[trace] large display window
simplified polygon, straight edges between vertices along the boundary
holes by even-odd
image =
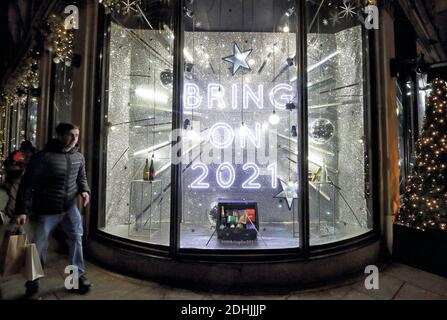
[[[20,147],[20,143],[26,139],[26,131],[28,112],[28,107],[27,103],[28,99],[26,95],[22,95],[11,105],[10,109],[10,115],[11,119],[9,136],[10,136],[9,148],[9,152],[16,150]]]
[[[60,61],[55,58],[52,64],[52,81],[53,85],[52,90],[52,104],[51,113],[52,111],[51,120],[52,126],[51,130],[53,130],[58,124],[63,122],[68,123],[72,122],[72,117],[73,109],[72,111],[73,97],[73,67],[71,64]]]
[[[185,248],[222,249],[259,249],[299,247],[298,208],[297,204],[298,190],[297,165],[298,161],[296,145],[297,105],[297,87],[292,80],[297,78],[296,59],[297,18],[296,14],[285,15],[289,3],[285,1],[273,1],[268,12],[264,11],[264,6],[255,6],[253,2],[214,2],[199,0],[189,7],[195,15],[185,18],[184,46],[182,50],[185,60],[183,103],[183,121],[186,132],[183,149],[189,155],[182,160],[182,209],[180,247]]]
[[[355,14],[363,12],[364,6],[352,1],[292,1],[288,0],[244,1],[183,0],[181,6],[175,1],[149,2],[141,1],[116,9],[107,16],[105,92],[103,121],[105,126],[103,180],[105,184],[104,208],[99,217],[99,230],[122,238],[179,249],[226,250],[231,252],[306,248],[354,238],[372,231],[370,148],[368,59],[368,32]]]
[[[106,124],[105,144],[107,157],[105,168],[106,185],[105,194],[105,214],[100,225],[102,230],[118,236],[165,246],[169,245],[171,174],[171,140],[173,103],[172,102],[173,80],[173,44],[174,36],[172,31],[173,7],[168,4],[164,5],[155,12],[139,5],[136,1],[131,7],[123,8],[123,12],[114,12],[109,17],[108,96],[108,105],[104,117]]]
[[[307,3],[307,19],[308,31],[307,40],[308,144],[310,245],[318,245],[354,237],[372,230],[373,220],[370,206],[371,196],[369,161],[369,128],[368,123],[369,103],[368,58],[369,54],[367,33],[356,1],[331,1],[319,9],[318,5],[324,5],[325,1],[316,4],[311,1]]]

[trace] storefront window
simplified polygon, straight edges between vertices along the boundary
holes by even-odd
[[[27,111],[28,107],[27,103],[28,99],[26,98],[22,100],[21,100],[18,105],[18,120],[17,137],[18,147],[22,141],[26,140],[27,117]]]
[[[235,2],[198,0],[187,8],[193,15],[186,13],[183,55],[185,60],[183,114],[184,128],[187,132],[182,153],[187,154],[183,162],[181,238],[180,242],[181,248],[222,249],[273,249],[299,246],[297,207],[296,203],[298,188],[297,173],[296,125],[297,121],[296,98],[296,85],[292,80],[297,78],[296,59],[296,14],[290,10],[294,10],[293,3],[288,1],[270,1],[267,11],[265,3],[259,6],[247,1]]]
[[[1,107],[0,112],[0,161],[3,161],[7,156],[7,142],[8,136],[7,131],[8,111],[9,109],[7,105],[5,105]],[[3,171],[1,170],[0,170],[1,173]]]
[[[427,74],[423,73],[418,73],[416,74],[416,78],[418,89],[417,109],[418,129],[418,137],[422,130],[423,124],[425,116],[426,102],[427,97],[428,97],[430,92],[431,92],[427,82]]]
[[[35,145],[36,147],[37,124],[38,99],[35,97],[29,97],[28,115],[27,128],[27,140],[31,141],[34,147]]]
[[[396,100],[397,109],[396,107],[398,126],[398,153],[399,161],[398,159],[399,173],[399,186],[400,192],[402,195],[405,191],[405,185],[407,172],[406,163],[407,163],[405,155],[405,122],[403,102],[403,95],[402,90],[396,80],[396,89],[397,93]]]
[[[400,180],[400,191],[402,195],[405,191],[405,185],[407,178],[412,172],[415,165],[416,159],[415,151],[417,138],[422,129],[425,114],[425,100],[427,92],[429,92],[429,88],[426,83],[426,75],[417,73],[412,76],[410,72],[396,81],[397,93],[397,106],[399,129],[399,158]],[[415,78],[416,82],[411,79]]]
[[[59,123],[63,122],[70,123],[72,120],[72,107],[73,99],[72,95],[73,81],[73,68],[71,65],[62,61],[55,60],[59,62],[57,63],[53,62],[53,84],[52,115],[52,122],[53,130]]]
[[[317,245],[342,240],[366,233],[372,229],[372,217],[368,207],[367,191],[369,183],[368,178],[368,129],[364,119],[368,112],[367,105],[369,97],[365,96],[367,81],[366,67],[367,55],[367,42],[365,38],[365,27],[359,19],[362,8],[356,7],[354,1],[340,1],[319,2],[307,1],[308,48],[307,55],[308,87],[308,136],[310,245]]]
[[[20,144],[18,140],[17,134],[18,126],[18,118],[19,114],[18,109],[19,104],[20,103],[16,102],[11,106],[10,111],[11,115],[10,130],[10,140],[8,153],[9,153],[17,149]]]
[[[108,16],[107,67],[105,122],[105,213],[99,218],[100,230],[125,238],[184,249],[227,250],[288,249],[320,245],[356,237],[372,230],[369,159],[368,32],[361,21],[353,18],[353,12],[362,13],[363,7],[348,7],[348,2],[343,0],[326,2],[280,0],[256,1],[221,1],[197,0],[184,2],[180,34],[174,34],[171,1],[127,7]],[[300,4],[307,12],[307,30],[298,28],[301,22]],[[179,225],[170,226],[171,200],[175,206]],[[179,41],[175,53],[181,62],[174,71],[174,39]],[[307,105],[299,89],[307,86]],[[179,234],[172,235],[169,230],[178,230]],[[303,62],[301,49],[307,53]],[[170,244],[170,236],[178,242]],[[180,92],[172,92],[178,86]],[[301,244],[300,235],[306,242]]]
[[[149,8],[138,6],[135,1],[131,9],[112,13],[111,18],[108,43],[110,52],[108,66],[108,103],[105,118],[107,128],[106,145],[107,150],[106,173],[106,197],[105,214],[101,227],[105,232],[135,240],[164,245],[169,245],[171,177],[171,147],[173,71],[173,50],[172,3],[165,1],[157,6]]]

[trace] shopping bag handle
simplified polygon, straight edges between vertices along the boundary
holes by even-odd
[[[26,233],[22,225],[17,224],[15,221],[11,220],[10,224],[8,228],[10,234],[13,235],[22,235],[26,234]]]

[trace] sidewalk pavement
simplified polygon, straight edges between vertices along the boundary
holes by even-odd
[[[326,299],[339,300],[370,300],[374,299],[387,300],[411,300],[415,299],[430,300],[447,300],[447,278],[442,277],[400,264],[393,264],[386,266],[380,273],[379,282],[380,290],[367,290],[364,286],[365,274],[347,278],[329,286],[306,290],[290,292],[286,294],[233,294],[213,292],[206,292],[173,287],[154,282],[126,276],[107,270],[87,261],[87,275],[93,286],[87,294],[82,295],[66,292],[64,286],[64,268],[69,264],[66,256],[50,250],[48,257],[46,272],[46,277],[40,280],[42,300],[117,300],[212,300],[306,300]],[[13,300],[22,298],[25,290],[23,277],[18,275],[0,278],[0,300]]]

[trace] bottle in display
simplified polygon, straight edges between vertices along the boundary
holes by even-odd
[[[149,168],[148,159],[146,159],[145,165],[143,171],[143,180],[148,181],[149,179]]]
[[[155,177],[155,170],[153,161],[153,157],[152,157],[149,169],[149,181],[153,181]]]

